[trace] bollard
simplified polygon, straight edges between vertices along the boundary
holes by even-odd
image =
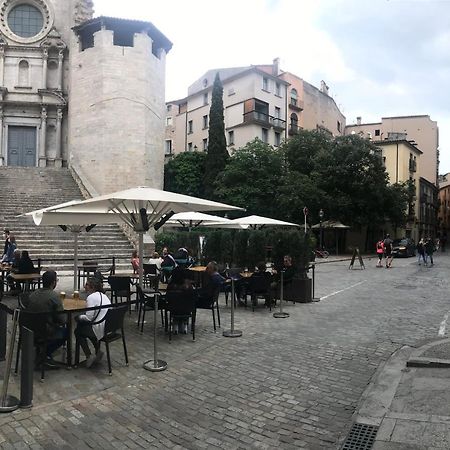
[[[155,292],[154,303],[154,356],[153,360],[146,361],[143,365],[144,369],[154,372],[158,372],[163,371],[167,369],[167,362],[162,360],[158,360],[157,351],[157,324],[158,306],[158,302],[159,292]]]
[[[241,337],[242,335],[242,331],[234,329],[234,320],[235,298],[235,293],[234,278],[231,278],[232,288],[231,310],[231,328],[232,329],[223,331],[223,336],[226,337]]]
[[[8,395],[8,389],[13,355],[20,312],[17,308],[14,312],[10,344],[7,354],[7,358],[2,390],[0,401],[0,413],[11,412],[15,410],[19,407],[19,400],[15,397]]]
[[[5,361],[6,357],[7,332],[7,317],[8,315],[6,310],[2,308],[1,310],[0,308],[0,361]]]
[[[22,352],[21,357],[21,387],[20,408],[32,408],[33,392],[33,376],[35,355],[34,342],[34,333],[30,330],[24,327],[23,326],[21,333],[21,348]]]
[[[290,316],[288,312],[283,312],[283,307],[284,287],[284,281],[283,279],[284,275],[284,271],[281,271],[281,276],[280,281],[281,285],[280,292],[280,311],[273,314],[274,319],[275,318],[287,318]]]
[[[320,297],[315,298],[315,263],[314,263],[311,265],[312,269],[312,301],[314,302],[318,302],[320,301]]]

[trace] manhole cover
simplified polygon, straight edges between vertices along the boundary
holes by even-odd
[[[342,447],[342,450],[368,450],[372,449],[378,429],[378,426],[375,426],[366,424],[354,423]]]

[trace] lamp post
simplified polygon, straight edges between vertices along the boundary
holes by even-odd
[[[323,209],[320,209],[319,214],[320,227],[319,234],[319,242],[320,244],[319,247],[321,251],[323,248],[323,236],[322,221],[324,216],[324,212]]]

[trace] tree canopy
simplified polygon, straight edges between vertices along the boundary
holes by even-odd
[[[303,207],[307,206],[310,212],[310,221],[317,223],[320,209],[325,210],[325,220],[334,219],[356,228],[367,226],[372,232],[389,221],[396,228],[406,223],[408,206],[414,202],[414,187],[407,183],[390,185],[381,156],[381,151],[372,142],[355,135],[333,138],[321,131],[303,131],[276,149],[257,139],[238,149],[208,185],[216,199],[246,208],[248,214],[258,214],[303,224]],[[184,185],[198,187],[195,193],[199,193],[200,178],[195,183],[192,178],[200,177],[198,167],[189,175],[172,175],[176,182],[176,190]]]
[[[172,159],[165,165],[164,182],[164,188],[169,191],[199,197],[204,197],[203,181],[205,166],[205,161],[206,155],[202,152],[183,152]]]

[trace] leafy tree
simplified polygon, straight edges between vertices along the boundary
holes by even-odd
[[[223,92],[223,87],[218,73],[217,72],[213,86],[210,112],[209,127],[208,148],[205,163],[204,186],[204,190],[206,198],[214,199],[214,183],[217,177],[225,167],[229,158],[226,142],[224,121]]]
[[[284,216],[276,202],[280,181],[283,174],[283,155],[269,145],[264,143],[260,139],[256,139],[234,153],[223,172],[216,181],[216,196],[223,201],[246,208],[248,213],[276,217]]]
[[[205,168],[205,154],[201,152],[185,152],[176,156],[167,163],[165,167],[164,180],[164,188],[169,191],[199,197],[203,197],[204,193],[203,188],[203,180]]]

